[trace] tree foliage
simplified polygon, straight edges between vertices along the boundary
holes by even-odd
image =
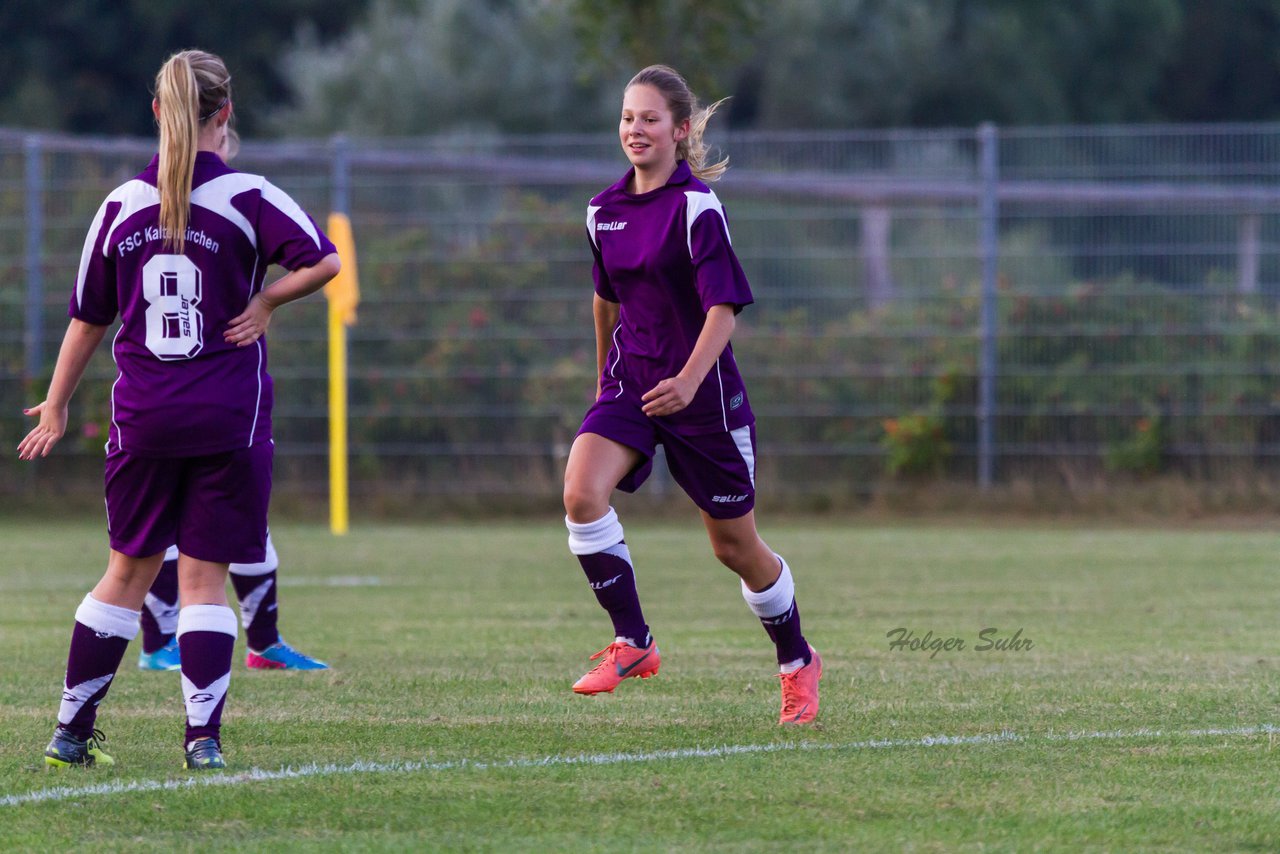
[[[765,30],[767,4],[760,0],[714,0],[692,4],[681,0],[655,0],[639,3],[628,0],[568,0],[569,13],[582,58],[581,73],[585,78],[602,78],[624,82],[638,70],[654,63],[665,63],[683,71],[693,89],[709,102],[731,94],[727,87],[734,82],[734,73],[762,54],[759,37]],[[785,17],[785,9],[776,10]]]
[[[682,70],[705,102],[732,94],[727,120],[739,128],[833,128],[1002,124],[1109,123],[1214,119],[1269,119],[1280,115],[1280,0],[960,0],[798,0],[776,5],[757,0],[704,0],[696,4],[665,0],[567,0],[563,3],[437,0],[382,1],[337,51],[302,42],[289,55],[289,75],[303,90],[290,120],[310,129],[356,126],[380,132],[416,133],[482,125],[504,130],[599,129],[625,80],[643,65],[663,61]],[[513,109],[532,98],[537,109]]]
[[[342,131],[357,134],[419,134],[463,130],[499,129],[510,132],[549,132],[590,128],[600,113],[592,99],[596,87],[581,84],[569,18],[559,4],[509,2],[505,0],[423,0],[419,2],[374,1],[364,22],[336,45],[325,45],[308,35],[285,57],[284,68],[297,93],[297,106],[278,112],[273,126],[282,133],[321,134]]]
[[[930,126],[973,125],[985,121],[1012,124],[1116,122],[1158,119],[1152,97],[1176,46],[1181,16],[1179,0],[1080,0],[1067,4],[1046,0],[866,0],[842,4],[809,0],[790,5],[790,20],[777,21],[768,39],[770,61],[763,67],[760,124],[775,127]]]
[[[7,86],[0,95],[0,124],[101,133],[151,133],[147,94],[159,63],[173,50],[197,45],[223,54],[235,74],[239,112],[248,133],[315,134],[415,134],[481,129],[522,132],[599,130],[613,112],[626,79],[642,66],[659,61],[679,67],[705,102],[732,94],[726,120],[740,128],[835,128],[962,125],[1270,120],[1280,118],[1280,0],[795,0],[773,4],[760,0],[543,0],[275,0],[226,0],[215,7],[193,0],[67,0],[60,4],[10,0],[0,5],[0,32],[7,34],[0,65]]]
[[[1280,3],[1275,0],[1183,0],[1184,18],[1172,61],[1166,66],[1154,98],[1155,112],[1162,118],[1181,122],[1268,120],[1280,118]]]
[[[0,32],[5,36],[0,55],[0,125],[102,134],[150,135],[154,128],[149,102],[155,76],[166,57],[179,50],[195,47],[222,55],[231,70],[239,120],[248,133],[256,132],[265,117],[290,95],[277,60],[301,27],[314,34],[310,43],[335,36],[357,21],[366,0],[221,0],[216,5],[203,0],[65,0],[56,4],[34,0],[5,0],[0,5]]]

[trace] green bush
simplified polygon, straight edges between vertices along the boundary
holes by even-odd
[[[1164,456],[1164,441],[1162,424],[1159,419],[1141,418],[1134,424],[1132,434],[1126,438],[1109,443],[1106,449],[1104,460],[1106,469],[1112,472],[1122,472],[1140,475],[1150,475],[1158,473],[1162,468]]]
[[[896,418],[887,419],[883,422],[884,436],[881,443],[886,452],[886,469],[890,475],[941,475],[951,448],[946,438],[941,418],[935,415],[915,414]]]

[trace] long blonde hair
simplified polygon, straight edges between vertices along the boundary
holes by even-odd
[[[159,220],[166,246],[179,253],[184,249],[198,136],[201,125],[213,119],[231,97],[230,76],[223,61],[215,55],[197,50],[188,50],[174,54],[164,63],[156,77],[155,94],[158,105],[157,121],[159,129],[159,167],[157,182],[160,198]]]
[[[728,168],[729,160],[727,156],[715,163],[707,163],[709,149],[703,140],[704,131],[711,117],[726,98],[705,107],[701,106],[682,75],[670,66],[658,64],[649,66],[637,73],[627,85],[627,89],[640,84],[651,86],[662,94],[677,126],[686,120],[690,120],[690,129],[687,137],[677,143],[676,157],[687,161],[693,174],[701,180],[708,182],[718,180]]]

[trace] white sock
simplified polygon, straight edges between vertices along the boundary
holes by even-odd
[[[569,531],[568,543],[571,552],[576,555],[589,555],[604,551],[622,542],[624,538],[624,531],[614,508],[610,507],[605,515],[599,519],[588,523],[575,523],[565,516],[565,524]]]

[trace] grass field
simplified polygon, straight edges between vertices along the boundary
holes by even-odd
[[[279,525],[282,625],[289,640],[335,665],[327,674],[245,672],[239,649],[223,729],[229,772],[195,778],[180,770],[181,707],[176,674],[138,673],[134,643],[99,717],[115,767],[47,773],[39,760],[53,724],[74,607],[100,573],[106,541],[99,524],[0,523],[6,558],[0,584],[0,850],[364,850],[1061,851],[1274,850],[1280,847],[1279,729],[1280,589],[1276,535],[1259,531],[1073,529],[954,526],[855,527],[787,522],[764,532],[793,565],[806,632],[827,660],[819,727],[781,730],[772,649],[729,573],[713,562],[698,524],[629,523],[641,592],[664,659],[657,678],[627,681],[614,696],[576,697],[568,688],[611,634],[552,520],[546,525],[371,526],[335,540],[319,527]],[[896,627],[966,644],[937,652],[889,648]],[[1029,649],[979,649],[986,628]]]

